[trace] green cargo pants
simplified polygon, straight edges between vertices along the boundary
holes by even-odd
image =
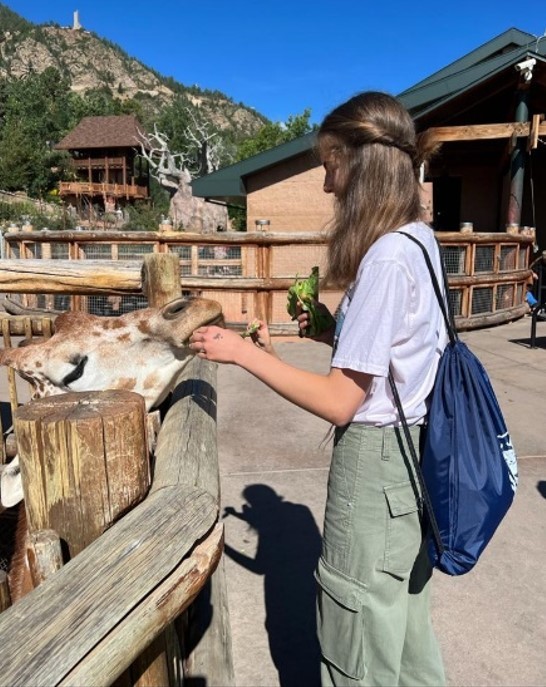
[[[429,605],[429,583],[432,572],[423,544],[416,494],[417,487],[409,454],[404,446],[402,430],[395,428],[378,428],[354,424],[336,431],[332,461],[329,477],[322,550],[316,573],[318,585],[317,624],[322,655],[321,672],[322,685],[342,685],[376,687],[440,687],[446,683],[439,649],[431,624]],[[415,444],[419,445],[419,427],[413,427],[411,431]]]

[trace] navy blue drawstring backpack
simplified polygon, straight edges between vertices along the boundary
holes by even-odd
[[[449,341],[441,357],[430,401],[427,429],[420,466],[392,375],[389,380],[421,488],[422,499],[429,526],[428,551],[432,566],[452,576],[465,574],[473,568],[512,504],[517,486],[517,460],[503,416],[488,376],[480,361],[458,337],[448,301],[440,290],[429,255],[421,242],[404,232],[399,232],[418,244],[423,252],[446,325]],[[447,279],[444,267],[444,294],[448,294]]]

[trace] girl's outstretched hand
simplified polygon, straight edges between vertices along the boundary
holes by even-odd
[[[211,361],[223,363],[237,363],[237,358],[243,348],[253,344],[243,339],[237,332],[215,326],[205,326],[194,331],[189,340],[189,347],[193,351],[201,358]]]

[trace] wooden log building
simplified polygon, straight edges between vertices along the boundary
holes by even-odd
[[[138,154],[140,149],[140,140],[139,132],[144,129],[133,115],[97,116],[84,117],[74,129],[55,145],[55,149],[69,151],[74,180],[60,182],[59,190],[62,200],[75,206],[80,216],[100,212],[112,213],[137,200],[145,200],[149,198],[149,176],[146,164]]]

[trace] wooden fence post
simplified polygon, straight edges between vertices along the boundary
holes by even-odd
[[[216,502],[220,502],[220,481],[217,456],[216,427],[216,364],[194,358],[191,364],[191,376],[185,371],[185,381],[174,390],[172,403],[162,425],[156,449],[158,464],[150,494],[181,482],[199,490],[203,490],[212,495]],[[184,677],[189,685],[193,680],[196,684],[204,677],[208,687],[232,687],[235,683],[225,570],[222,557],[216,569],[185,614],[179,617],[176,622],[184,654]],[[180,425],[189,422],[192,430],[184,447],[180,445]],[[185,454],[184,472],[180,473],[176,466],[181,463],[176,457],[183,450]]]
[[[173,253],[152,253],[144,256],[142,276],[142,283],[143,291],[148,301],[149,307],[161,307],[176,298],[181,296],[180,271],[178,254]]]
[[[103,533],[116,519],[129,510],[145,496],[150,484],[149,458],[146,435],[146,414],[144,400],[139,394],[126,391],[102,391],[98,392],[71,392],[34,401],[19,408],[14,415],[29,533],[52,528],[56,531],[72,557]]]
[[[102,391],[96,392],[70,393],[44,398],[19,408],[15,415],[15,426],[26,498],[25,504],[30,535],[48,528],[55,530],[67,548],[71,558],[102,534],[114,521],[144,498],[150,485],[149,456],[144,399],[136,393],[123,391]],[[124,679],[130,684],[136,674],[136,685],[170,685],[166,660],[157,657],[156,641]],[[54,546],[46,543],[38,546],[30,556],[31,569],[37,582],[59,563]]]
[[[132,675],[137,674],[138,678],[135,687],[145,687],[149,685],[182,684],[181,654],[174,623],[166,628],[165,632],[158,636],[147,649],[134,663],[131,668]],[[161,307],[181,295],[179,256],[174,253],[151,253],[144,256],[142,271],[142,286],[143,292],[147,299],[149,307]]]
[[[31,546],[28,551],[29,563],[33,585],[36,587],[40,584],[52,574],[61,568],[63,564],[62,548],[59,536],[55,530],[41,530],[30,535]]]

